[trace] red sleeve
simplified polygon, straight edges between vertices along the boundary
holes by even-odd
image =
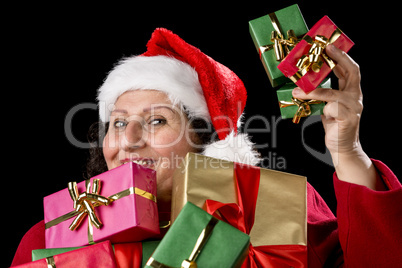
[[[42,220],[31,228],[23,237],[21,240],[14,257],[11,266],[14,266],[26,263],[32,261],[32,250],[37,249],[41,249],[45,248],[45,228],[44,221]]]
[[[337,220],[323,199],[309,183],[307,186],[307,210],[308,256],[308,267],[338,267],[343,263],[342,252],[339,242],[338,233],[338,227]]]
[[[372,160],[378,172],[387,186],[389,190],[380,192],[374,191],[366,187],[342,181],[334,174],[334,184],[337,201],[337,211],[339,238],[343,251],[345,264],[349,267],[396,267],[401,265],[402,253],[401,249],[402,233],[402,187],[397,178],[387,166],[380,161]]]

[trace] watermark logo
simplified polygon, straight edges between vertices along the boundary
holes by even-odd
[[[308,116],[304,121],[301,127],[301,135],[302,133],[301,140],[302,144],[306,151],[310,154],[315,158],[324,163],[330,166],[334,166],[333,163],[331,155],[328,149],[328,148],[325,147],[325,152],[323,153],[313,147],[306,142],[305,137],[305,129],[314,124],[321,123],[321,117],[319,116]]]
[[[193,147],[201,150],[208,143],[200,144],[194,141],[193,132],[204,134],[209,134],[210,140],[209,144],[213,143],[217,150],[233,147],[237,158],[243,163],[248,164],[254,157],[236,152],[236,148],[243,148],[242,140],[238,140],[236,144],[229,140],[223,140],[216,143],[218,134],[213,129],[211,124],[206,123],[202,128],[194,129],[193,124],[194,118],[188,119],[184,112],[179,107],[153,104],[150,108],[150,115],[156,115],[161,107],[165,107],[171,110],[175,117],[175,124],[178,125],[176,135],[173,139],[163,139],[157,138],[155,134],[158,130],[158,125],[164,120],[173,120],[170,118],[157,118],[150,124],[147,119],[139,115],[132,115],[122,116],[121,121],[117,125],[122,128],[112,135],[104,135],[109,130],[98,128],[98,141],[83,141],[76,138],[73,133],[72,126],[72,122],[78,112],[85,110],[97,111],[98,105],[94,103],[82,103],[76,105],[70,109],[66,115],[64,122],[64,130],[67,140],[74,146],[83,149],[88,149],[94,146],[102,147],[104,143],[104,139],[108,139],[107,143],[109,147],[114,147],[119,148],[124,143],[129,146],[135,146],[142,143],[158,149],[168,148],[172,148],[184,139]],[[254,136],[264,136],[268,137],[263,142],[251,144],[256,151],[270,149],[266,154],[260,156],[259,166],[263,168],[282,170],[286,170],[287,166],[286,158],[274,150],[278,149],[278,141],[280,138],[278,125],[284,118],[273,116],[269,117],[262,115],[254,115],[246,118],[242,118],[242,122],[229,122],[230,126],[239,126],[239,133],[246,133],[252,140]],[[306,152],[323,163],[327,165],[333,166],[331,156],[328,150],[321,152],[314,148],[314,144],[307,144],[305,137],[306,129],[315,124],[322,122],[320,116],[311,116],[306,118],[300,123],[301,139],[301,143]],[[225,160],[225,155],[219,157]],[[230,120],[230,117],[223,120]],[[286,126],[284,123],[281,128]],[[210,119],[202,119],[207,121]]]

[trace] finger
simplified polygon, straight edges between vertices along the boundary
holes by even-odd
[[[307,94],[301,89],[297,86],[292,92],[293,97],[301,99],[311,99],[323,101],[328,102],[337,102],[339,99],[340,95],[338,90],[336,90],[328,88],[318,88],[313,91],[312,91]]]
[[[329,57],[336,61],[339,67],[335,67],[334,73],[338,78],[347,80],[351,83],[360,83],[360,69],[358,64],[345,52],[331,44],[327,46],[326,51]],[[356,90],[356,87],[349,87],[346,89],[352,89]]]
[[[343,121],[344,120],[348,118],[349,114],[348,109],[342,104],[338,102],[330,102],[326,104],[323,110],[323,114],[326,120],[327,119],[334,119]]]
[[[312,99],[317,100],[324,101],[328,103],[340,103],[352,111],[356,113],[361,113],[363,108],[362,101],[362,96],[357,96],[353,93],[344,92],[328,88],[318,88],[312,91],[307,94],[298,87],[292,91],[293,97],[300,99]]]
[[[334,73],[338,79],[345,79],[345,72],[343,68],[339,65],[339,64],[335,66],[333,70]]]

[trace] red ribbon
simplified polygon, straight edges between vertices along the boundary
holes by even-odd
[[[132,243],[122,243],[114,244],[114,255],[115,253],[116,262],[119,268],[129,268],[136,267],[134,268],[141,267],[142,265],[142,243],[140,242],[136,242]]]
[[[234,203],[229,203],[225,204],[212,200],[206,200],[205,209],[208,213],[228,223],[249,235],[254,223],[255,211],[260,180],[260,169],[257,167],[235,163],[234,168],[234,173],[236,184],[238,200],[238,204]],[[307,267],[307,247],[303,245],[267,245],[254,247],[250,243],[249,253],[241,268],[274,267]]]

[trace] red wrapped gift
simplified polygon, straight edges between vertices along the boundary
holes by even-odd
[[[86,247],[42,259],[32,262],[12,267],[29,268],[45,268],[49,267],[66,268],[87,267],[108,268],[112,268],[117,267],[113,250],[110,241],[107,241],[100,243]]]
[[[354,44],[327,16],[325,16],[318,21],[304,37],[293,49],[283,61],[278,65],[278,69],[287,77],[289,78],[304,91],[307,93],[313,91],[319,85],[335,66],[336,63],[325,54],[325,49],[328,44],[332,44],[347,53]]]

